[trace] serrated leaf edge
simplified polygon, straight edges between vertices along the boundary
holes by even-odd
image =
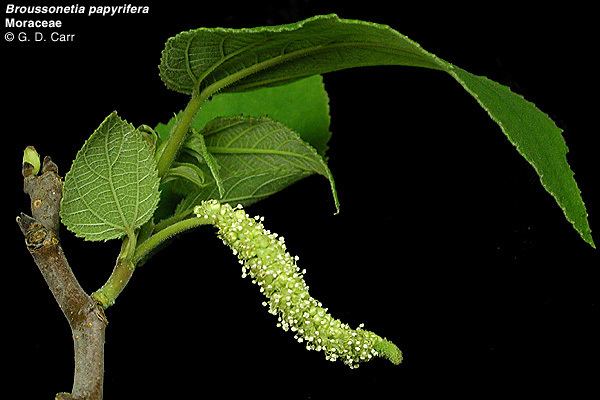
[[[132,233],[127,231],[132,227],[121,227],[104,220],[104,218],[97,216],[99,218],[109,225],[113,226],[117,230],[123,232],[119,235],[104,239],[96,239],[90,238],[90,235],[86,236],[75,231],[68,225],[64,221],[65,216],[64,216],[62,204],[64,200],[64,194],[61,200],[61,205],[59,214],[61,219],[61,223],[71,232],[77,237],[87,241],[99,241],[106,242],[110,240],[123,238],[125,236]],[[97,131],[102,126],[111,118],[116,117],[131,127],[133,132],[137,132],[142,140],[144,140],[137,128],[136,128],[126,120],[118,115],[117,111],[113,111],[106,117],[102,121],[90,136],[84,143],[78,151],[74,159],[68,172],[67,172],[63,181],[63,186],[72,172],[73,165],[80,156],[92,137]],[[136,229],[144,223],[151,219],[158,206],[158,201],[160,198],[159,186],[160,182],[156,168],[152,169],[156,179],[154,186],[158,194],[157,200],[148,213],[148,217],[145,222],[137,223]],[[90,210],[94,215],[96,213],[90,208]],[[139,222],[139,216],[135,218]]]

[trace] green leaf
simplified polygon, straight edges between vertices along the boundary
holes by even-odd
[[[322,175],[329,180],[336,208],[339,208],[334,181],[327,165],[315,149],[303,141],[298,134],[281,124],[268,118],[238,117],[217,118],[209,123],[202,132],[204,136],[207,148],[221,167],[220,172],[225,192],[220,202],[247,205],[269,196],[274,193],[307,176],[314,174]],[[208,199],[219,199],[217,184],[213,181],[203,188],[189,195],[178,207],[178,214],[189,215],[195,206]]]
[[[197,189],[205,186],[204,172],[197,166],[193,164],[187,163],[175,163],[173,167],[169,169],[169,170],[162,179],[162,183],[167,183],[173,181],[182,180],[190,183],[196,187]]]
[[[147,145],[152,153],[155,153],[158,140],[158,134],[150,127],[146,125],[142,125],[137,128],[140,133],[141,133],[147,144]]]
[[[386,26],[360,21],[339,19],[335,14],[315,17],[293,24],[245,29],[201,28],[181,33],[169,39],[162,54],[159,74],[166,85],[173,90],[188,94],[204,92],[210,95],[222,91],[239,91],[281,84],[309,76],[352,67],[375,65],[404,65],[444,69],[436,59],[415,43]]]
[[[328,98],[321,76],[316,75],[286,85],[263,88],[248,92],[236,93],[225,93],[217,95],[203,105],[201,111],[196,115],[191,127],[199,131],[210,121],[218,117],[243,115],[257,117],[266,116],[283,124],[298,133],[302,139],[316,148],[320,155],[324,155],[331,135],[329,128],[330,124]],[[179,113],[166,124],[158,124],[156,131],[164,142],[178,119]]]
[[[23,165],[28,164],[32,166],[32,171],[33,175],[37,175],[40,170],[41,163],[40,162],[40,157],[36,150],[33,146],[27,146],[23,153],[23,157],[22,161]]]
[[[161,78],[169,88],[187,94],[196,93],[206,98],[216,93],[241,91],[286,83],[308,76],[354,67],[378,65],[397,65],[423,67],[447,72],[478,101],[517,149],[534,167],[547,191],[555,198],[567,218],[585,241],[594,246],[583,201],[566,158],[567,148],[561,135],[561,131],[548,116],[520,96],[513,93],[509,89],[486,78],[473,75],[433,55],[405,36],[387,26],[361,21],[342,19],[333,14],[310,18],[293,24],[244,29],[204,28],[183,32],[168,40],[163,51],[160,67]]]
[[[193,154],[197,160],[202,160],[208,167],[218,189],[220,198],[224,195],[225,190],[219,172],[220,166],[212,154],[208,152],[203,135],[194,130],[193,131],[194,134],[189,136],[184,146],[184,149]]]
[[[70,171],[66,174],[60,213],[63,224],[79,237],[93,241],[115,239],[126,235],[132,235],[135,230],[151,218],[159,199],[159,180],[153,155],[143,135],[131,125],[119,117],[116,113],[111,113],[91,136],[77,154]]]
[[[566,156],[568,149],[562,135],[562,130],[544,113],[533,104],[504,86],[483,76],[474,75],[457,67],[453,67],[450,72],[463,87],[474,97],[501,129],[518,151],[533,167],[539,176],[543,186],[554,198],[563,211],[566,218],[574,227],[585,242],[595,247],[587,217],[586,209],[572,171],[569,166]]]

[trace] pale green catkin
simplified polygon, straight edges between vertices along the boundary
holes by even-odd
[[[286,331],[293,331],[295,340],[306,345],[307,350],[324,351],[327,360],[340,360],[352,368],[356,368],[360,363],[377,356],[386,358],[395,364],[402,362],[402,352],[391,342],[369,331],[363,329],[363,323],[354,329],[331,316],[320,302],[311,297],[303,277],[305,270],[300,270],[297,264],[298,258],[287,253],[284,238],[265,229],[262,222],[265,218],[259,217],[250,218],[240,206],[233,208],[229,205],[212,200],[204,202],[194,210],[197,217],[207,219],[219,229],[219,236],[238,258],[242,267],[242,277],[249,276],[267,298],[262,304],[269,308],[269,313],[279,316],[277,326]]]

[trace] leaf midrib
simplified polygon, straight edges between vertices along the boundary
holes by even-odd
[[[220,46],[220,50],[222,55],[221,59],[206,70],[201,74],[199,78],[196,78],[192,71],[190,72],[191,68],[191,64],[189,62],[189,47],[196,35],[192,35],[188,43],[188,46],[186,50],[186,59],[188,70],[190,76],[195,83],[195,86],[198,87],[201,82],[209,75],[213,72],[220,66],[227,61],[240,54],[245,51],[249,50],[253,48],[261,46],[273,40],[274,39],[268,39],[258,42],[249,44],[238,49],[225,56],[224,54],[223,45],[227,38],[225,37],[222,38]]]
[[[117,195],[114,186],[112,176],[112,171],[114,164],[116,164],[121,154],[122,149],[126,138],[126,133],[121,136],[119,153],[118,152],[114,162],[111,162],[110,157],[110,151],[108,147],[108,138],[110,137],[110,133],[112,129],[109,128],[109,130],[105,136],[104,145],[104,149],[105,157],[107,161],[108,181],[111,192],[116,205],[123,224],[121,228],[125,231],[129,231],[129,225],[127,222]]]
[[[258,149],[254,148],[232,147],[206,146],[210,153],[215,154],[262,154],[277,155],[294,157],[303,159],[311,163],[315,163],[315,160],[303,154],[296,153],[288,151],[272,149]]]
[[[214,128],[208,126],[203,130],[201,134],[206,138],[208,136],[213,135],[242,124],[246,123],[246,121],[242,118],[240,118],[228,125],[225,125]]]
[[[430,59],[425,57],[425,55],[394,47],[380,44],[373,42],[339,42],[330,44],[308,47],[274,57],[240,70],[221,79],[209,85],[202,90],[203,97],[207,98],[222,89],[238,81],[254,74],[294,59],[306,56],[323,51],[336,48],[353,47],[376,48],[386,50],[395,55],[399,53],[409,54],[418,58],[428,64],[433,64],[429,68],[445,71],[444,66],[439,66],[435,69],[435,63]],[[196,81],[194,90],[197,90],[202,82],[204,78]]]

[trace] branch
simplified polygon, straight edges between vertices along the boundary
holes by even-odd
[[[56,399],[62,400],[101,400],[103,391],[104,351],[105,330],[107,321],[102,308],[84,291],[74,275],[65,256],[58,237],[60,201],[62,194],[62,181],[58,173],[58,168],[47,156],[43,163],[42,172],[39,176],[35,174],[33,165],[26,162],[23,166],[24,190],[30,197],[32,217],[22,213],[16,220],[25,238],[25,243],[28,249],[70,326],[72,331],[74,343],[75,367],[72,393],[58,393]]]

